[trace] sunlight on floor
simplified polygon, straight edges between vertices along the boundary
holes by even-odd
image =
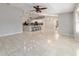
[[[77,56],[79,56],[79,49],[77,49]]]
[[[52,40],[48,40],[47,43],[48,41],[48,47],[52,47],[53,46],[52,42],[53,44]]]
[[[55,33],[55,39],[58,40],[59,38],[59,34],[57,30]]]

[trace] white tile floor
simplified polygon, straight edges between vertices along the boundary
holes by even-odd
[[[72,37],[65,36],[63,35],[59,35],[55,33],[55,34],[51,32],[52,33],[46,32],[48,33],[44,32],[38,32],[40,31],[36,32],[26,32],[22,33],[9,36],[4,37],[0,37],[0,55],[3,56],[78,56],[79,54],[79,41],[77,41]]]

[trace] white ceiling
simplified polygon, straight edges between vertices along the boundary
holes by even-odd
[[[34,10],[33,7],[33,6],[38,5],[40,5],[42,7],[47,7],[49,9],[43,10],[43,12],[41,13],[46,14],[57,14],[61,13],[72,12],[74,9],[75,3],[14,3],[16,4],[11,4],[9,5],[15,6],[22,9],[27,12],[32,11],[30,10]]]

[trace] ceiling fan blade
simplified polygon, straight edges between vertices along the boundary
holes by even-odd
[[[40,8],[41,10],[46,9],[48,8]]]
[[[36,9],[38,7],[34,6],[32,7]]]

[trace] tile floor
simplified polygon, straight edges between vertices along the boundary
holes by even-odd
[[[65,35],[60,35],[56,33],[42,32],[36,31],[38,32],[26,32],[22,33],[9,36],[4,37],[0,37],[0,56],[78,56],[79,54],[79,41],[76,41],[73,37],[63,36]]]

